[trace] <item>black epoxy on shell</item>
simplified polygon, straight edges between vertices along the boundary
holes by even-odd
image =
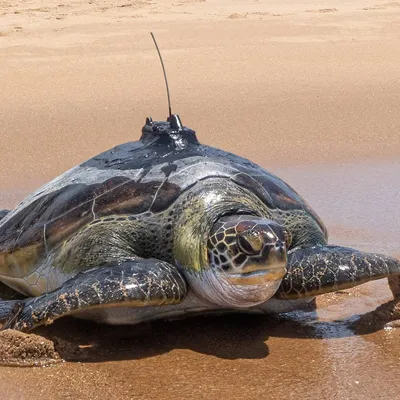
[[[151,118],[146,118],[146,123],[142,129],[142,135],[140,140],[146,143],[152,142],[153,145],[170,146],[176,151],[182,150],[190,144],[193,145],[199,144],[195,131],[182,125],[181,121],[178,115],[173,115],[166,121],[161,121],[153,122]]]
[[[207,148],[199,143],[195,131],[187,127],[183,126],[178,115],[173,115],[166,121],[154,121],[148,116],[145,124],[142,129],[142,134],[139,141],[122,144],[104,152],[83,163],[82,167],[94,167],[100,169],[105,169],[131,170],[143,168],[145,170],[159,164],[169,163],[172,164],[175,160],[195,156],[203,155]]]

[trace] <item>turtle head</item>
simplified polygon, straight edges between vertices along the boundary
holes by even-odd
[[[211,301],[222,306],[235,307],[249,307],[266,301],[275,294],[286,271],[287,254],[286,249],[287,236],[284,229],[277,223],[268,219],[247,215],[232,215],[220,218],[212,227],[207,244],[209,267],[202,272],[204,281],[199,294]]]

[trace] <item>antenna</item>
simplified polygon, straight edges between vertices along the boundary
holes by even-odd
[[[171,106],[169,89],[166,72],[165,69],[162,57],[153,32],[150,32],[151,35],[155,45],[157,51],[159,56],[163,71],[166,86],[168,102],[169,115],[169,119],[170,119],[172,114],[171,110]]]

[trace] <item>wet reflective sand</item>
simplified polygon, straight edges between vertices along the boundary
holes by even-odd
[[[180,113],[184,123],[197,130],[200,141],[244,155],[279,175],[303,195],[328,226],[331,242],[400,257],[400,120],[399,116],[400,90],[398,4],[372,1],[292,2],[212,2],[179,1],[172,6],[167,2],[74,2],[68,5],[34,1],[0,5],[4,24],[0,29],[0,207],[12,207],[29,192],[66,169],[118,143],[138,139],[145,115],[151,114],[155,119],[165,118],[166,106],[161,71],[148,31],[155,30],[164,55],[173,92],[173,110]],[[64,319],[36,332],[55,341],[67,362],[46,368],[0,368],[1,399],[158,399],[162,398],[209,399],[296,399],[300,398],[335,399],[397,399],[400,395],[400,330],[380,330],[366,334],[355,334],[350,325],[359,317],[391,298],[385,279],[318,299],[318,309],[271,317],[233,315],[148,324],[138,327],[111,327]]]

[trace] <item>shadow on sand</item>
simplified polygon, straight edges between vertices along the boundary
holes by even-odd
[[[146,358],[170,352],[175,349],[186,349],[227,359],[245,358],[250,359],[258,359],[268,357],[268,348],[265,343],[268,339],[268,324],[263,316],[231,314],[222,316],[201,316],[188,318],[184,320],[166,321],[156,321],[137,325],[113,326],[75,319],[68,317],[56,321],[53,325],[35,330],[34,332],[53,341],[61,357],[68,361],[76,361],[97,362]]]
[[[323,339],[347,337],[355,335],[355,331],[349,327],[356,319],[331,322],[319,322],[314,311],[299,311],[278,316],[239,314],[231,314],[216,316],[197,316],[175,321],[157,321],[131,326],[112,326],[85,321],[69,317],[60,319],[52,325],[35,330],[35,332],[53,341],[61,357],[68,361],[99,362],[146,358],[170,352],[175,349],[186,349],[224,359],[261,359],[267,357],[269,353],[267,342],[270,336],[299,339]]]

